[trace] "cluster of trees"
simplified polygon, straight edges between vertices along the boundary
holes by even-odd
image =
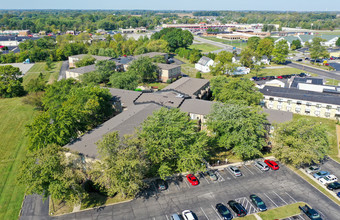
[[[151,37],[151,39],[157,40],[162,39],[168,42],[170,49],[173,53],[176,49],[181,48],[181,47],[186,48],[192,44],[193,42],[194,37],[193,36],[188,30],[184,30],[175,28],[165,28],[158,32],[154,33]]]
[[[4,66],[0,66],[0,97],[4,98],[8,98],[20,96],[25,94],[24,88],[22,84],[23,79],[22,78],[22,74],[19,68],[18,67],[14,67],[10,65],[6,65]]]
[[[327,51],[327,47],[321,45],[321,42],[326,41],[321,38],[317,37],[315,38],[313,38],[312,42],[309,46],[309,44],[306,45],[310,47],[309,48],[310,55],[312,59],[324,58],[328,58],[330,57],[330,53]]]
[[[29,139],[28,148],[32,151],[48,146],[50,144],[56,144],[61,146],[65,145],[75,138],[99,124],[112,115],[113,109],[110,102],[111,98],[110,92],[106,89],[95,86],[85,86],[75,80],[70,79],[58,81],[52,84],[48,85],[44,94],[41,99],[42,105],[42,113],[35,117],[32,123],[27,125],[26,134]]]
[[[223,75],[227,73],[234,72],[239,65],[232,62],[232,58],[234,57],[234,54],[230,52],[225,51],[221,51],[216,55],[214,60],[216,64],[215,65],[210,67],[210,71],[212,75],[216,76],[219,75]]]
[[[85,56],[80,59],[80,60],[75,63],[75,64],[77,68],[86,66],[91,65],[95,63],[96,59],[90,55],[85,55]]]
[[[199,50],[195,49],[190,49],[180,48],[175,51],[175,52],[178,56],[186,59],[190,61],[190,63],[197,63],[202,56],[201,52]]]
[[[269,24],[264,24],[262,28],[262,31],[267,32],[277,31],[276,27],[275,26],[270,24],[268,25]]]

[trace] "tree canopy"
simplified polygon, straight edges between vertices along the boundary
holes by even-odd
[[[255,86],[254,82],[248,79],[234,78],[228,78],[224,76],[218,76],[211,79],[211,87],[212,93],[214,100],[226,103],[231,102],[235,102],[242,103],[248,105],[258,105],[263,98],[263,96]]]
[[[96,59],[90,55],[87,55],[83,56],[80,60],[75,63],[77,68],[85,66],[91,65],[95,63]]]
[[[275,57],[271,60],[276,63],[285,63],[287,56],[289,52],[289,48],[288,44],[286,40],[280,40],[275,44],[273,52],[273,57]]]
[[[235,71],[238,65],[234,63],[232,63],[233,53],[225,51],[220,51],[216,56],[215,60],[214,60],[216,64],[215,65],[210,67],[210,71],[212,75],[216,76],[217,75],[223,75]]]
[[[112,87],[120,89],[133,90],[134,90],[137,88],[139,80],[139,75],[134,72],[129,70],[125,72],[118,72],[114,74],[110,77],[110,81],[109,83]]]
[[[310,54],[312,59],[324,58],[328,58],[330,55],[325,46],[323,46],[322,47],[321,42],[325,41],[322,38],[316,37],[312,39],[311,47],[309,48]]]
[[[207,125],[209,130],[213,131],[219,147],[223,149],[232,150],[233,153],[243,159],[251,159],[262,155],[261,151],[266,144],[265,140],[267,132],[265,126],[268,122],[265,115],[262,113],[259,107],[249,107],[244,105],[236,104],[221,103],[214,103],[211,111],[207,118]]]
[[[293,40],[291,45],[291,49],[294,50],[298,49],[302,47],[301,41],[298,39],[294,40]]]
[[[311,120],[305,119],[299,119],[277,125],[275,129],[273,140],[273,147],[272,151],[275,157],[284,163],[291,164],[295,166],[300,166],[304,164],[308,164],[317,163],[322,160],[326,156],[329,151],[330,147],[328,139],[328,135],[325,127],[321,124],[315,124],[315,122]]]
[[[7,98],[15,97],[20,96],[24,94],[24,87],[22,86],[22,82],[23,80],[21,76],[21,72],[20,72],[19,68],[11,66],[12,65],[6,65],[4,66],[0,66],[0,97]]]
[[[274,43],[271,39],[267,38],[263,38],[265,39],[261,39],[258,44],[256,49],[256,53],[260,56],[264,56],[264,55],[268,57],[268,58],[271,57],[274,47]]]
[[[158,79],[158,67],[153,63],[151,58],[144,56],[137,59],[132,62],[128,69],[131,72],[133,72],[139,75],[141,80],[144,82],[152,82]]]
[[[151,36],[151,39],[156,39],[154,40],[162,39],[168,42],[169,48],[170,46],[170,51],[174,51],[178,48],[182,47],[186,48],[192,44],[193,42],[193,35],[187,30],[178,29],[174,28],[165,28],[160,31],[155,33]]]

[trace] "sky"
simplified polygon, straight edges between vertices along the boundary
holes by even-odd
[[[0,5],[0,9],[109,9],[138,9],[161,10],[264,10],[287,11],[340,11],[340,0],[330,0],[324,3],[319,0],[287,0],[283,1],[275,0],[198,0],[15,0],[9,1],[3,0]]]

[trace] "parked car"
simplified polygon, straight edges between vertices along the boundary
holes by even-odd
[[[167,190],[168,187],[167,182],[161,179],[156,179],[155,184],[155,185],[160,191]]]
[[[334,182],[336,182],[338,180],[336,176],[334,175],[327,175],[327,176],[320,178],[319,181],[323,184],[328,184]]]
[[[308,75],[305,73],[301,73],[297,75],[300,77],[306,77]]]
[[[183,220],[183,219],[180,215],[176,214],[173,214],[170,216],[170,220]]]
[[[228,203],[229,207],[236,213],[238,217],[243,217],[247,215],[247,212],[245,208],[239,203],[233,200],[230,200]]]
[[[233,219],[233,216],[229,209],[223,204],[221,203],[217,203],[215,207],[218,213],[219,213],[223,220],[229,220]]]
[[[336,181],[336,182],[331,183],[327,185],[327,189],[332,190],[332,191],[335,190],[340,189],[340,183]]]
[[[265,77],[261,77],[262,80],[267,80],[269,78]]]
[[[324,177],[330,174],[329,172],[325,171],[320,171],[316,173],[314,173],[313,177],[317,179],[323,178]]]
[[[199,183],[198,179],[192,174],[188,174],[186,177],[189,182],[193,185],[198,185]]]
[[[340,192],[338,192],[337,195],[340,199]]]
[[[212,181],[217,181],[218,178],[213,170],[209,170],[206,172],[208,176],[209,176]]]
[[[268,76],[269,81],[270,80],[275,79],[275,76]]]
[[[255,161],[254,166],[255,166],[261,170],[264,171],[268,171],[269,169],[268,165],[262,161]]]
[[[266,211],[267,209],[266,205],[265,204],[260,197],[257,196],[253,194],[251,196],[250,194],[250,199],[253,204],[257,207],[259,211]]]
[[[302,62],[304,60],[300,59],[296,59],[297,62]]]
[[[315,173],[316,172],[320,170],[320,167],[315,165],[313,166],[311,166],[305,169],[305,171],[309,174]]]
[[[235,166],[229,166],[228,169],[229,169],[231,173],[237,177],[242,176],[242,174],[240,170]]]
[[[196,220],[196,219],[193,214],[190,210],[186,210],[182,212],[182,215],[185,220]]]
[[[318,212],[307,205],[303,206],[299,206],[300,210],[309,218],[313,220],[322,220],[322,219],[319,213]]]
[[[271,168],[274,170],[278,170],[279,168],[278,164],[274,161],[272,160],[265,160],[264,162]]]
[[[277,79],[283,79],[283,76],[277,76]]]

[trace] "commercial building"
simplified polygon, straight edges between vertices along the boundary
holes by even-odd
[[[31,34],[29,30],[0,30],[0,36],[29,36]]]

